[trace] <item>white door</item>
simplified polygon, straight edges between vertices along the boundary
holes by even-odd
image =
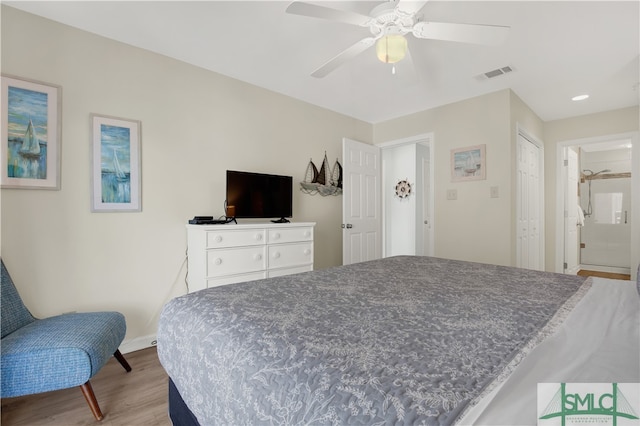
[[[566,160],[564,168],[566,174],[565,201],[565,252],[564,273],[574,274],[578,272],[579,268],[578,246],[579,242],[578,231],[578,210],[579,206],[578,193],[578,156],[577,152],[569,148],[565,148],[566,154]]]
[[[541,159],[540,148],[519,133],[517,145],[517,245],[517,266],[528,269],[543,270],[541,251],[541,208],[541,185],[540,181]]]
[[[381,171],[380,149],[372,145],[344,138],[343,143],[343,265],[381,258],[382,249],[381,190],[380,186]]]

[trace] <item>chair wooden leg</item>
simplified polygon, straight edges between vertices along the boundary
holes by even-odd
[[[96,420],[99,421],[103,420],[104,417],[101,411],[94,393],[91,385],[88,380],[86,383],[80,386],[83,394]]]
[[[119,350],[115,350],[117,351],[114,354],[114,356],[125,369],[129,373],[132,369],[124,357]]]

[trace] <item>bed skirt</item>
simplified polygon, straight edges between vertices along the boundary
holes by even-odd
[[[168,389],[169,415],[172,422],[173,426],[200,426],[197,419],[185,403],[171,378],[169,378]]]

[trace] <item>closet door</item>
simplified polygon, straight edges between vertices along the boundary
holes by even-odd
[[[541,238],[541,217],[542,213],[541,192],[541,150],[538,146],[526,139],[523,135],[519,134],[517,144],[517,235],[517,267],[539,270],[543,270]]]

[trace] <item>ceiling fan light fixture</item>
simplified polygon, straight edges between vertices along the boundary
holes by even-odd
[[[376,55],[381,62],[393,64],[400,61],[405,57],[408,47],[406,38],[400,34],[387,34],[376,41]]]

